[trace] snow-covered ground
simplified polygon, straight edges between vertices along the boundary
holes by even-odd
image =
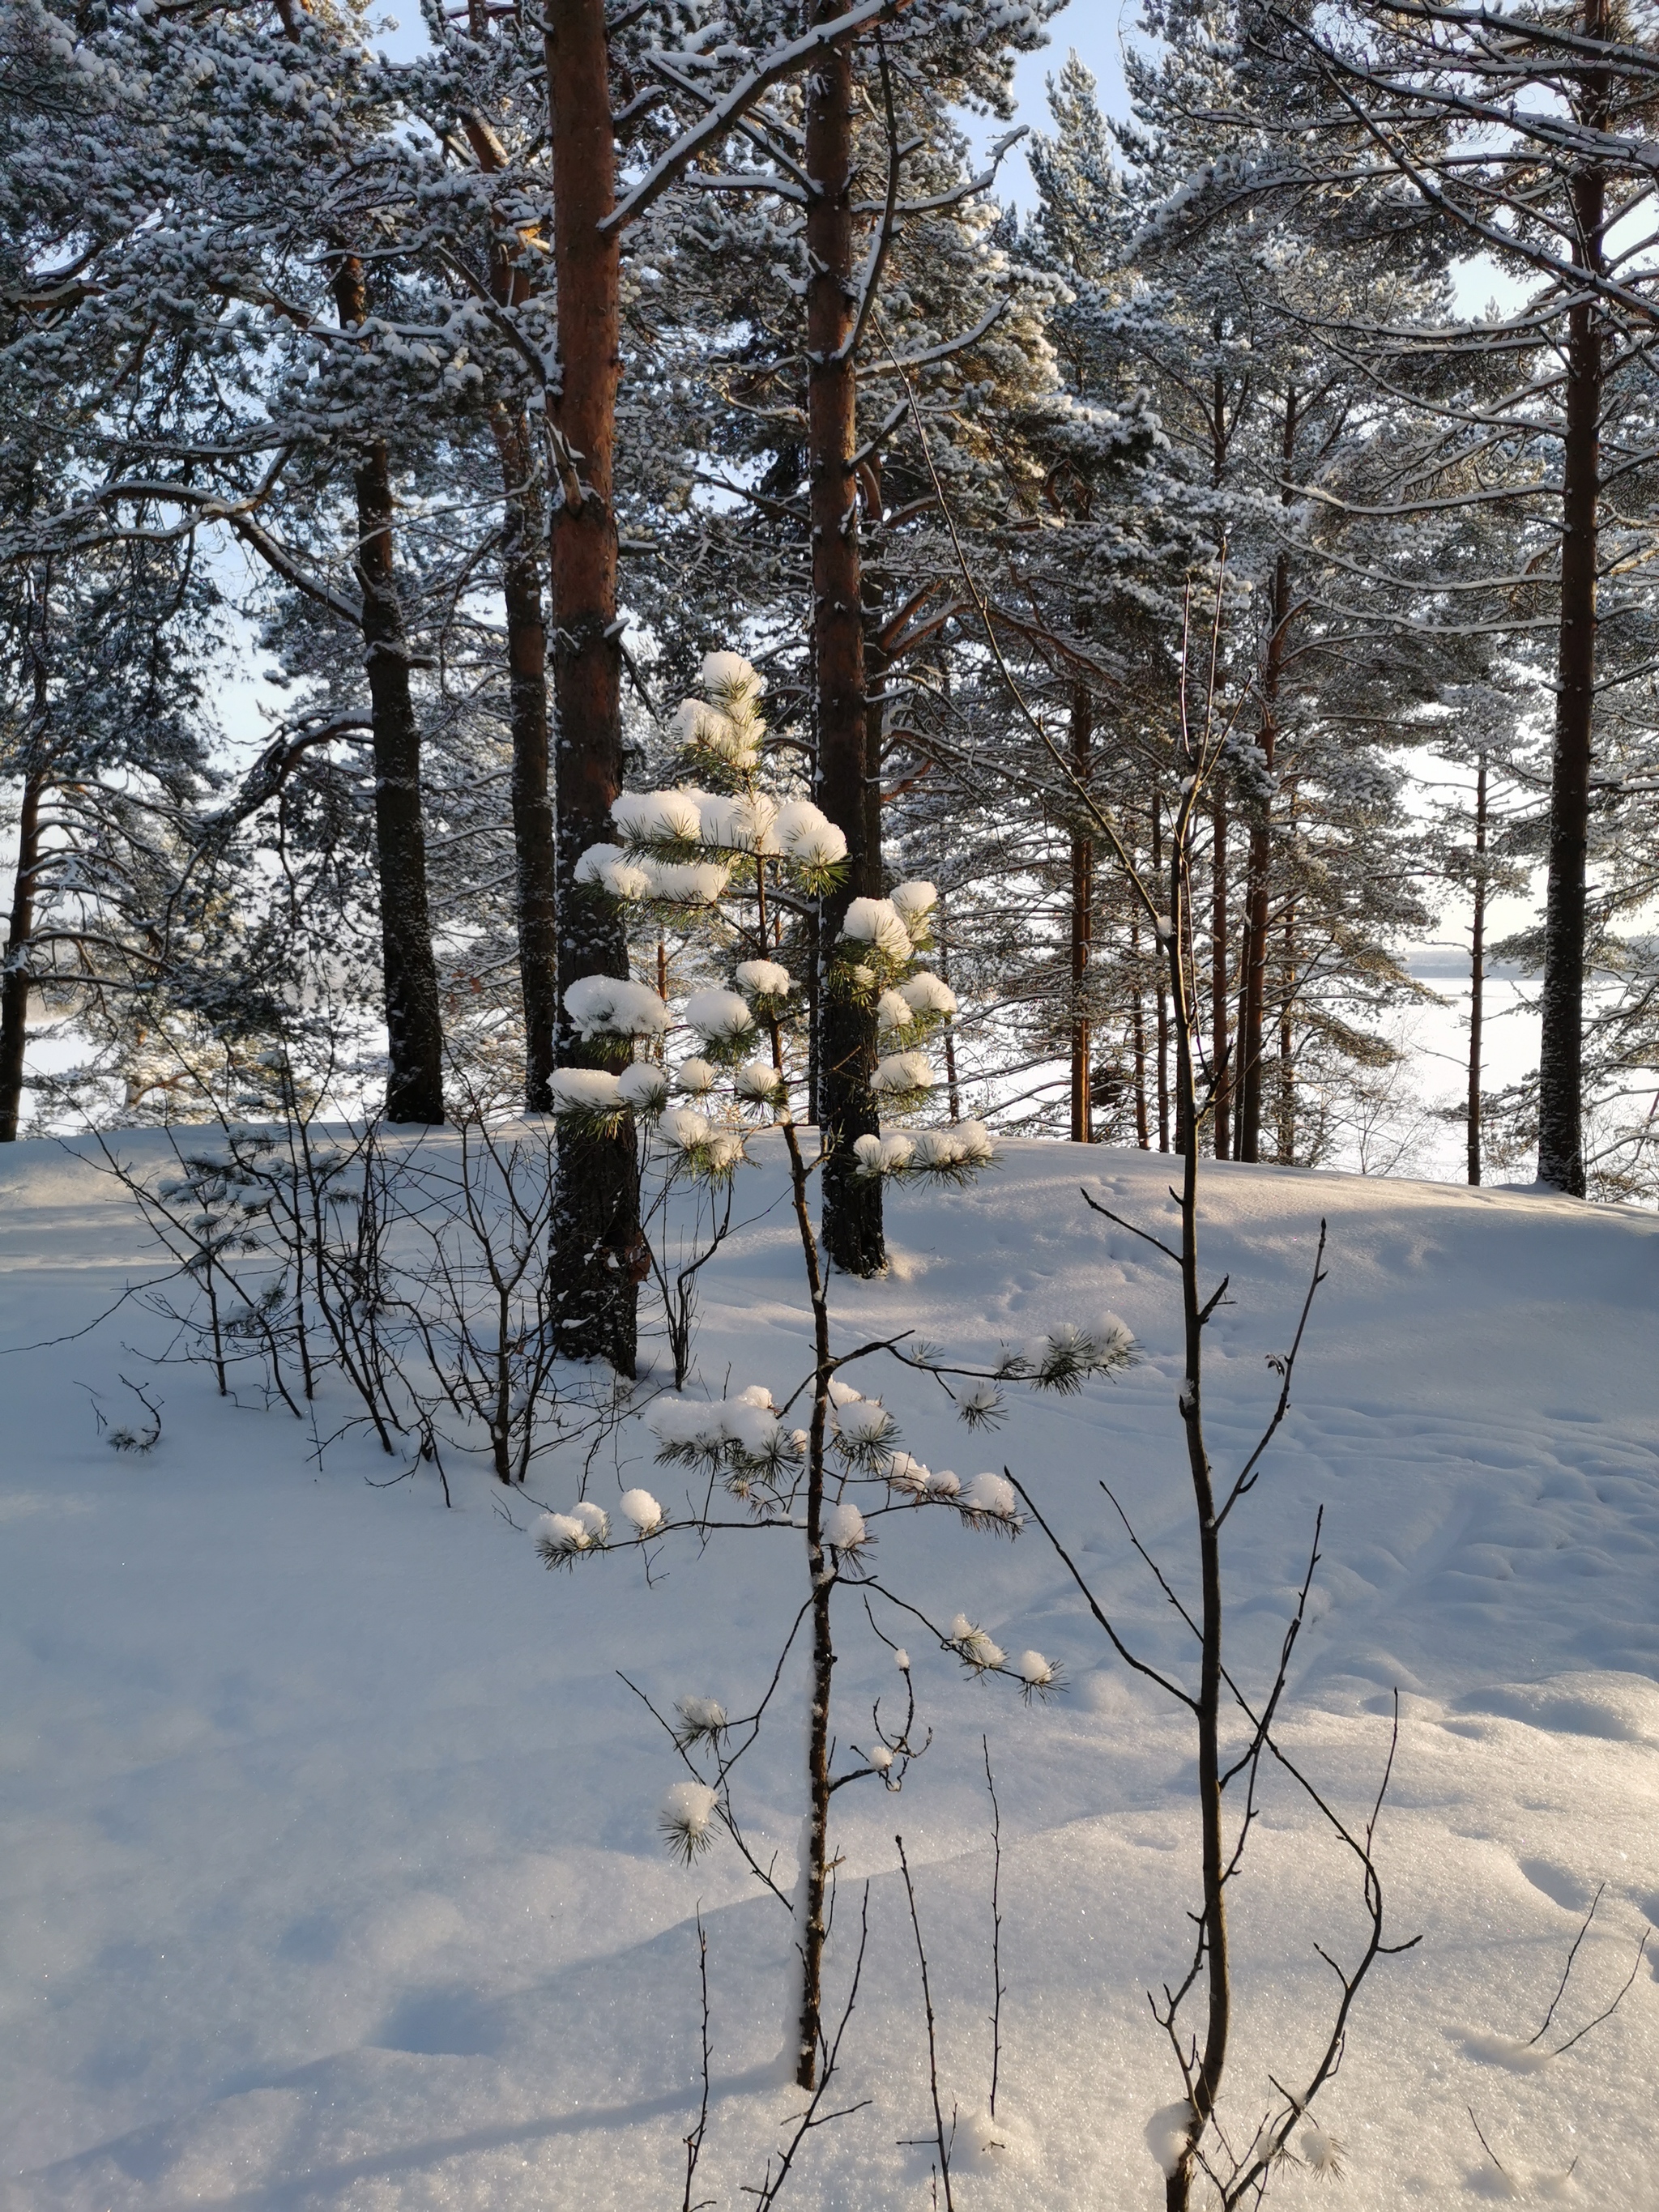
[[[653,1694],[752,1701],[805,1589],[797,1540],[779,1534],[667,1544],[648,1587],[638,1553],[544,1573],[527,1534],[534,1509],[477,1475],[447,1511],[430,1476],[375,1490],[383,1466],[344,1445],[318,1471],[289,1416],[217,1402],[202,1370],[164,1370],[161,1443],[138,1459],[100,1442],[85,1384],[115,1408],[158,1326],[130,1304],[90,1332],[0,1360],[0,1753],[4,1759],[0,2123],[7,2212],[161,2212],[184,2206],[675,2212],[699,2093],[696,1909],[708,1932],[713,2088],[696,2200],[743,2206],[799,2100],[776,2081],[789,1922],[724,1844],[688,1869],[668,1860],[654,1828],[674,1755],[617,1669]],[[1206,1264],[1234,1290],[1212,1330],[1208,1404],[1217,1453],[1237,1455],[1267,1410],[1325,1212],[1332,1244],[1290,1419],[1229,1539],[1237,1663],[1260,1680],[1323,1501],[1325,1549],[1285,1737],[1345,1813],[1362,1813],[1384,1759],[1396,1686],[1403,1728],[1379,1846],[1394,1936],[1423,1942],[1376,1970],[1326,2107],[1356,2209],[1566,2192],[1589,2206],[1659,2206],[1651,2124],[1659,2007],[1651,1956],[1618,2013],[1567,2055],[1529,2069],[1502,2055],[1541,2021],[1590,1896],[1607,1885],[1559,2018],[1576,2028],[1617,1992],[1659,1887],[1659,1220],[1523,1194],[1225,1167],[1205,1176]],[[1141,2130],[1177,2090],[1143,1994],[1178,1966],[1195,1875],[1188,1735],[1113,1658],[1039,1534],[1007,1544],[924,1513],[882,1522],[882,1575],[930,1608],[1064,1662],[1069,1694],[1033,1708],[908,1637],[930,1748],[897,1796],[864,1783],[837,1796],[840,1899],[829,1978],[839,2002],[866,1878],[872,1936],[836,2104],[867,2103],[811,2137],[781,2201],[844,2212],[928,2203],[926,2032],[893,1837],[911,1854],[963,2166],[990,2063],[990,1845],[980,1738],[988,1735],[1003,1805],[1003,2046],[997,2169],[955,2177],[961,2206],[1152,2207],[1163,2193]],[[967,1436],[934,1384],[888,1368],[876,1381],[916,1455],[967,1474],[1006,1461],[1052,1512],[1106,1604],[1154,1660],[1183,1663],[1182,1632],[1129,1553],[1097,1479],[1109,1479],[1147,1544],[1190,1586],[1189,1510],[1176,1418],[1174,1287],[1158,1255],[1085,1210],[1077,1186],[1158,1228],[1168,1163],[1114,1151],[1026,1144],[967,1192],[890,1200],[897,1265],[882,1284],[836,1286],[842,1343],[909,1326],[968,1355],[1111,1305],[1136,1331],[1145,1363],[1066,1401],[1019,1392],[994,1439]],[[1240,2023],[1231,2108],[1247,2127],[1327,2016],[1332,1977],[1312,1946],[1351,1954],[1362,1925],[1351,1875],[1297,1802],[1273,1782],[1237,1903]],[[118,1191],[53,1145],[21,1145],[0,1165],[0,1345],[32,1345],[86,1328],[147,1259]],[[740,1186],[750,1224],[707,1273],[699,1365],[708,1389],[798,1381],[806,1340],[780,1180],[764,1167]],[[741,1768],[740,1806],[787,1874],[800,1813],[798,1701]],[[897,1677],[849,1600],[836,1692],[846,1740]],[[589,1482],[602,1504],[633,1482],[678,1492],[634,1420]],[[553,1506],[575,1497],[575,1466],[532,1486]],[[1273,2193],[1305,2203],[1321,2185],[1291,2168]],[[1510,2179],[1486,2162],[1468,2106]]]

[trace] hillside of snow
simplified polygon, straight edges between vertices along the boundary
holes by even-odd
[[[723,1842],[688,1869],[663,1850],[656,1809],[681,1769],[619,1668],[665,1709],[688,1693],[749,1710],[806,1591],[803,1548],[786,1532],[689,1539],[546,1573],[529,1524],[579,1494],[579,1453],[510,1498],[481,1470],[442,1493],[350,1439],[313,1463],[307,1430],[280,1408],[219,1401],[203,1368],[147,1365],[167,1331],[121,1291],[155,1264],[119,1188],[57,1145],[20,1144],[0,1163],[0,2203],[9,2211],[676,2212],[700,2094],[696,1911],[708,1932],[712,2085],[694,2202],[745,2206],[800,2099],[778,2081],[789,1922]],[[1227,1527],[1234,1663],[1255,1682],[1270,1668],[1322,1503],[1323,1553],[1283,1734],[1334,1804],[1362,1819],[1385,1760],[1396,1688],[1401,1737],[1377,1846],[1393,1938],[1422,1942],[1376,1969],[1322,2114],[1347,2169],[1336,2203],[1370,2209],[1490,2198],[1659,2207],[1650,2117],[1659,2053],[1655,1945],[1616,2013],[1561,2057],[1526,2055],[1597,1887],[1605,1885],[1548,2044],[1613,2001],[1659,1907],[1659,1219],[1533,1194],[1228,1166],[1203,1174],[1204,1269],[1232,1288],[1211,1330],[1206,1403],[1218,1461],[1237,1461],[1269,1412],[1324,1213],[1331,1243],[1289,1414],[1257,1490]],[[933,1740],[898,1795],[864,1782],[836,1796],[839,1903],[827,1974],[838,2014],[867,1880],[870,1939],[834,2104],[859,2108],[812,2134],[780,2202],[836,2212],[927,2205],[931,2122],[921,1986],[893,1838],[903,1833],[927,1946],[960,2207],[1153,2208],[1164,2195],[1142,2130],[1179,2087],[1145,1996],[1181,1969],[1196,1881],[1189,1729],[1116,1661],[1039,1531],[1010,1543],[921,1512],[881,1522],[880,1575],[939,1619],[963,1611],[1013,1652],[1032,1644],[1066,1668],[1066,1694],[1031,1706],[910,1634],[921,1719]],[[1169,1234],[1168,1161],[1102,1148],[1026,1143],[966,1191],[890,1197],[891,1275],[835,1288],[838,1348],[908,1328],[967,1358],[1110,1306],[1135,1332],[1141,1363],[1063,1400],[1016,1388],[994,1436],[967,1434],[935,1382],[878,1359],[859,1371],[931,1467],[1011,1468],[1032,1491],[1123,1632],[1161,1667],[1189,1666],[1187,1633],[1129,1548],[1102,1479],[1180,1589],[1192,1587],[1191,1508],[1175,1400],[1180,1366],[1173,1270],[1078,1194]],[[1348,1956],[1362,1934],[1353,1875],[1287,1785],[1270,1777],[1236,1905],[1238,2026],[1229,2100],[1246,2130],[1328,2018],[1332,1978],[1314,1945]],[[741,1231],[705,1273],[695,1395],[798,1383],[809,1355],[799,1254],[771,1155],[739,1182]],[[773,1723],[739,1772],[745,1825],[787,1880],[801,1814],[801,1685],[788,1671]],[[836,1693],[843,1741],[896,1690],[894,1662],[844,1593]],[[996,2152],[976,2154],[991,2065],[991,1838],[981,1736],[1002,1800],[1002,2039]],[[633,1418],[586,1474],[601,1505],[633,1484],[684,1492]],[[111,1451],[94,1413],[130,1413],[125,1374],[161,1402],[162,1439],[143,1457]],[[1322,2185],[1291,2167],[1272,2200],[1310,2203]]]

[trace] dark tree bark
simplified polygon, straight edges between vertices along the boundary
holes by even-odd
[[[1539,1180],[1575,1197],[1586,1194],[1583,1128],[1583,1046],[1588,842],[1595,682],[1601,472],[1600,423],[1604,396],[1604,322],[1595,300],[1587,296],[1569,310],[1562,493],[1563,526],[1556,708],[1549,823],[1540,1067]],[[1604,267],[1605,177],[1598,168],[1588,167],[1571,185],[1574,263],[1600,274]],[[1604,126],[1609,88],[1605,73],[1597,71],[1587,82],[1586,114],[1592,125]],[[1605,0],[1585,0],[1583,23],[1588,37],[1606,36]]]
[[[1296,1107],[1293,1017],[1297,982],[1295,902],[1286,905],[1283,923],[1283,987],[1279,1018],[1279,1079],[1277,1156],[1279,1164],[1294,1165],[1296,1154]]]
[[[1214,1087],[1212,1114],[1214,1157],[1219,1161],[1231,1158],[1231,1117],[1228,981],[1229,896],[1227,842],[1229,822],[1225,793],[1218,781],[1212,793],[1212,857],[1211,974],[1212,1074]]]
[[[1263,1097],[1265,987],[1269,933],[1270,800],[1265,796],[1252,804],[1248,853],[1239,1014],[1233,1079],[1237,1098],[1236,1157],[1242,1161],[1259,1162]],[[1289,553],[1281,550],[1275,562],[1270,609],[1270,629],[1261,678],[1261,719],[1259,742],[1269,775],[1274,765],[1279,708],[1291,613]],[[1280,443],[1285,477],[1280,503],[1290,504],[1298,416],[1298,396],[1293,388],[1287,395]]]
[[[1484,751],[1479,757],[1476,797],[1471,955],[1470,1011],[1467,1119],[1467,1174],[1468,1184],[1478,1187],[1481,1181],[1482,1126],[1482,1082],[1485,931],[1487,886],[1485,864],[1488,836],[1488,763]]]
[[[809,456],[817,728],[817,799],[848,840],[848,880],[820,903],[818,1114],[824,1147],[822,1234],[830,1260],[848,1273],[872,1277],[885,1267],[880,1181],[855,1173],[854,1140],[879,1128],[869,1085],[877,1057],[874,1014],[829,985],[835,944],[852,897],[879,894],[879,853],[872,851],[868,829],[868,747],[861,562],[853,458],[856,448],[856,381],[852,351],[854,286],[852,204],[854,76],[848,52],[841,47],[817,59],[806,80],[805,168],[812,185],[806,218]],[[817,21],[833,18],[836,0],[818,0]]]
[[[550,0],[544,43],[554,181],[554,258],[559,307],[557,374],[551,406],[561,477],[550,528],[554,699],[558,1018],[554,1052],[559,1066],[602,1066],[601,1057],[579,1038],[562,1004],[570,983],[588,974],[629,975],[628,945],[622,920],[609,902],[574,881],[581,852],[612,834],[609,811],[622,787],[621,647],[617,616],[617,535],[612,494],[616,401],[620,372],[619,234],[602,227],[615,204],[615,157],[604,0]],[[560,1347],[568,1357],[604,1358],[626,1376],[635,1371],[637,1286],[644,1273],[633,1139],[562,1135],[551,1241]]]
[[[1166,1155],[1170,1150],[1170,1102],[1169,1073],[1169,1048],[1170,1009],[1163,961],[1160,957],[1156,996],[1157,1095],[1158,1125],[1158,1151]],[[1154,881],[1161,879],[1163,866],[1161,816],[1159,802],[1154,798],[1151,811],[1151,867]]]
[[[541,567],[537,520],[527,487],[532,480],[531,428],[523,411],[502,410],[492,419],[506,491],[501,584],[507,623],[513,758],[511,793],[515,854],[519,962],[526,1034],[526,1104],[534,1113],[549,1109],[558,1007],[556,868],[553,801],[550,789],[550,742]]]
[[[1138,916],[1132,915],[1129,925],[1130,960],[1136,979],[1132,995],[1132,1043],[1134,1074],[1134,1103],[1137,1145],[1140,1150],[1150,1150],[1145,994],[1140,981],[1140,932]]]
[[[1085,1006],[1093,933],[1094,849],[1092,841],[1082,828],[1074,828],[1070,842],[1071,901],[1070,927],[1071,1033],[1071,1139],[1075,1142],[1092,1142],[1091,1078],[1091,1029]],[[1073,779],[1086,791],[1091,784],[1092,698],[1085,683],[1073,685],[1070,713],[1071,768]]]
[[[532,1113],[549,1110],[558,1008],[555,830],[550,782],[549,710],[534,447],[528,416],[523,407],[499,404],[492,410],[491,426],[501,471],[504,497],[502,586],[507,629],[513,759],[511,795],[515,857],[519,963],[526,1035],[526,1104]],[[519,306],[529,295],[529,276],[504,240],[497,238],[490,248],[490,290],[502,307]],[[464,117],[462,127],[485,174],[499,172],[504,160],[499,143],[480,117]],[[472,36],[487,36],[487,12],[480,0],[471,0]]]
[[[392,1123],[438,1125],[444,1121],[441,1015],[428,902],[419,731],[411,690],[409,641],[395,580],[392,526],[394,507],[387,447],[378,439],[363,449],[354,472],[358,538],[356,562],[371,703],[378,872],[390,1068],[385,1111]],[[343,328],[363,322],[368,307],[362,264],[350,256],[335,279],[334,293]]]
[[[30,980],[26,959],[34,926],[35,884],[40,861],[40,809],[46,778],[37,772],[25,776],[19,812],[17,865],[10,913],[3,981],[0,983],[0,1143],[16,1140],[23,1085]],[[43,688],[44,667],[37,675],[37,699]]]
[[[1239,1045],[1234,1056],[1234,1082],[1239,1099],[1239,1124],[1234,1152],[1240,1159],[1261,1159],[1261,1084],[1263,1080],[1263,1011],[1267,995],[1267,878],[1272,865],[1271,803],[1263,796],[1249,806],[1249,855],[1245,865],[1245,926],[1243,929],[1243,976],[1239,983]],[[1290,627],[1290,556],[1283,552],[1275,562],[1271,611],[1272,627],[1261,679],[1261,752],[1271,775],[1279,734],[1279,690],[1285,666],[1285,634]]]

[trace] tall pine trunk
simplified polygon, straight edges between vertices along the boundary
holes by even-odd
[[[554,185],[554,258],[559,309],[557,369],[551,405],[560,471],[550,531],[554,699],[558,1017],[554,1054],[560,1067],[597,1066],[604,1062],[578,1036],[563,1004],[569,985],[587,974],[629,975],[628,939],[621,917],[607,899],[574,880],[581,853],[612,835],[610,811],[622,785],[621,650],[617,614],[617,534],[612,494],[616,401],[621,368],[618,234],[599,228],[615,204],[615,155],[604,0],[549,0],[544,42]],[[621,1132],[612,1138],[561,1134],[552,1236],[558,1343],[568,1357],[604,1358],[625,1376],[635,1373],[638,1285],[644,1273],[633,1138]]]
[[[1474,834],[1474,906],[1471,946],[1470,1011],[1467,1119],[1467,1180],[1472,1187],[1480,1184],[1482,1163],[1482,1084],[1485,931],[1487,890],[1486,865],[1488,825],[1488,758],[1484,751],[1479,756]]]
[[[1169,1057],[1170,1006],[1164,975],[1164,948],[1160,947],[1157,962],[1158,981],[1155,997],[1158,1151],[1167,1155],[1170,1149]],[[1155,880],[1161,878],[1163,864],[1160,804],[1155,796],[1151,809],[1151,869]]]
[[[370,441],[354,471],[358,539],[356,562],[371,704],[377,854],[389,1069],[385,1114],[391,1123],[436,1125],[443,1122],[443,1042],[440,999],[428,908],[421,776],[421,742],[410,681],[410,650],[395,578],[392,495],[388,451],[383,440]],[[335,295],[342,327],[356,327],[367,319],[368,303],[363,264],[355,256],[348,258],[335,278]]]
[[[817,58],[806,80],[805,165],[811,194],[806,217],[809,460],[817,733],[817,801],[848,839],[847,881],[821,902],[818,956],[818,1110],[824,1147],[822,1233],[830,1258],[847,1273],[872,1277],[885,1267],[880,1182],[855,1173],[854,1139],[879,1127],[869,1085],[877,1057],[874,1014],[830,985],[835,944],[852,897],[879,894],[879,855],[870,849],[867,777],[870,772],[860,538],[854,475],[856,383],[851,349],[854,292],[852,204],[853,73],[848,52],[840,47]],[[836,0],[818,0],[817,20],[832,19]]]
[[[1601,419],[1604,383],[1604,337],[1600,310],[1588,296],[1569,309],[1562,495],[1563,523],[1557,693],[1549,821],[1539,1103],[1539,1180],[1576,1197],[1586,1194],[1583,1133],[1583,1044],[1589,823],[1596,653]],[[1598,272],[1604,266],[1605,179],[1591,167],[1573,179],[1574,264]],[[1605,74],[1593,71],[1588,82],[1587,116],[1593,127],[1604,124],[1608,93]],[[1584,0],[1584,35],[1606,36],[1605,0]]]
[[[505,492],[502,584],[507,627],[512,751],[511,798],[515,860],[519,963],[526,1035],[526,1104],[534,1113],[549,1109],[558,1006],[556,869],[553,802],[550,788],[550,740],[541,568],[537,519],[529,489],[533,478],[531,430],[524,410],[501,409],[492,418]]]
[[[1232,1085],[1237,1103],[1234,1154],[1240,1161],[1259,1162],[1263,1104],[1265,989],[1268,946],[1271,849],[1270,797],[1265,793],[1252,803],[1247,864],[1237,1031]],[[1291,574],[1289,554],[1281,550],[1275,562],[1270,605],[1270,629],[1261,677],[1261,718],[1260,743],[1267,774],[1273,772],[1279,703],[1291,617]],[[1298,396],[1293,386],[1286,394],[1281,434],[1281,507],[1291,504],[1298,415]]]
[[[513,760],[511,793],[515,861],[518,950],[526,1040],[525,1103],[533,1113],[549,1110],[558,1008],[555,830],[550,780],[550,727],[534,443],[524,407],[497,404],[490,416],[503,485],[502,586],[507,632]],[[490,246],[490,283],[494,297],[503,307],[517,307],[529,295],[529,275],[499,235]],[[465,116],[462,126],[484,173],[498,173],[504,159],[500,143],[480,116]],[[487,11],[482,0],[471,0],[471,29],[475,40],[487,37]]]
[[[1231,1114],[1228,984],[1229,896],[1227,841],[1229,823],[1225,793],[1218,781],[1212,793],[1212,1050],[1213,1085],[1213,1149],[1218,1161],[1231,1158]]]
[[[1071,1138],[1073,1142],[1092,1142],[1091,1078],[1091,1029],[1086,1009],[1093,931],[1094,851],[1092,841],[1080,826],[1073,830],[1070,842],[1071,901],[1070,928],[1071,1036]],[[1078,783],[1086,791],[1091,781],[1092,699],[1085,684],[1073,684],[1070,715],[1071,769]]]
[[[3,977],[0,984],[0,1143],[16,1140],[24,1077],[30,980],[27,963],[34,924],[36,878],[40,864],[40,811],[46,781],[42,774],[34,771],[25,776],[19,812],[17,856]],[[37,704],[44,708],[44,663],[37,665]]]

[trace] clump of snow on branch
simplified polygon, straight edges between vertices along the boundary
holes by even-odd
[[[653,988],[621,978],[596,975],[576,979],[565,992],[564,1003],[583,1040],[653,1040],[664,1035],[669,1024],[668,1009]]]
[[[641,1536],[649,1535],[660,1527],[665,1518],[663,1508],[653,1494],[642,1488],[635,1487],[624,1492],[618,1503],[618,1511],[631,1524]]]
[[[779,963],[765,959],[750,959],[739,963],[735,972],[735,980],[740,991],[750,1000],[781,1001],[787,999],[793,987],[793,978]]]
[[[842,926],[842,937],[854,944],[868,945],[896,965],[909,959],[914,950],[911,937],[890,898],[858,897],[851,902]]]
[[[672,1784],[665,1794],[659,1810],[658,1826],[672,1854],[689,1865],[713,1842],[710,1830],[716,1803],[716,1793],[710,1786],[697,1781],[687,1780]]]
[[[533,1526],[537,1551],[549,1567],[568,1566],[579,1556],[604,1547],[609,1534],[608,1516],[592,1501],[581,1501],[568,1513],[551,1512],[542,1515]]]
[[[842,1500],[832,1505],[824,1516],[823,1528],[825,1538],[831,1547],[841,1552],[853,1552],[869,1541],[869,1534],[863,1516],[857,1505],[849,1500]]]
[[[684,1019],[711,1048],[728,1048],[752,1038],[756,1029],[755,1015],[746,1000],[738,994],[718,988],[706,988],[691,993],[684,1007]]]
[[[727,1716],[724,1706],[716,1699],[697,1696],[687,1696],[677,1700],[676,1709],[681,1722],[675,1736],[684,1748],[698,1741],[714,1741],[727,1727]]]
[[[1006,1663],[1006,1652],[985,1631],[963,1613],[958,1613],[953,1619],[946,1642],[949,1647],[956,1651],[970,1671],[976,1673],[994,1671]]]

